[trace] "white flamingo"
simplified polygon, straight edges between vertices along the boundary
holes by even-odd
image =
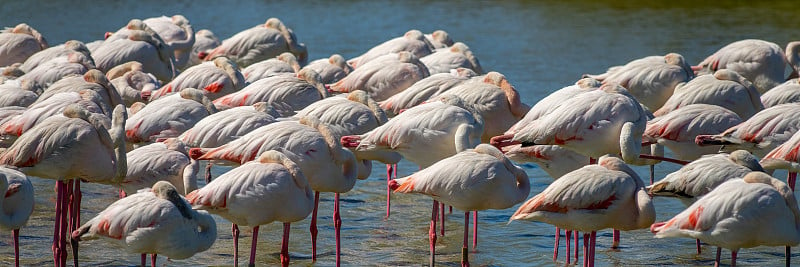
[[[0,206],[3,212],[0,215],[0,227],[6,230],[11,230],[14,249],[15,261],[15,266],[19,267],[19,234],[20,228],[26,224],[34,208],[34,189],[32,184],[26,175],[19,171],[5,167],[0,167],[0,192],[4,192],[4,197],[0,199]]]
[[[656,116],[661,116],[686,105],[702,103],[721,106],[734,112],[742,118],[746,119],[750,118],[754,114],[764,109],[763,105],[760,100],[760,95],[752,83],[747,80],[742,76],[731,70],[720,70],[711,75],[702,75],[684,84],[680,85],[675,89],[675,93],[670,97],[662,107],[653,113]]]

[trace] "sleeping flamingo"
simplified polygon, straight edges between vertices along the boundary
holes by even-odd
[[[244,77],[234,62],[224,57],[219,57],[210,62],[193,66],[187,69],[161,88],[151,94],[150,101],[154,100],[174,92],[179,92],[184,89],[189,88],[201,89],[209,99],[214,100],[224,95],[236,92],[242,89],[246,84]]]
[[[208,52],[201,52],[198,56],[208,61],[220,56],[225,56],[236,62],[237,65],[243,68],[260,61],[275,57],[284,52],[290,52],[295,55],[301,64],[307,63],[308,57],[308,53],[305,44],[299,43],[293,31],[285,26],[278,18],[269,18],[265,23],[242,31],[229,38],[222,41],[221,45]]]
[[[238,92],[231,93],[214,100],[214,105],[218,108],[222,110],[233,107],[249,105],[259,102],[265,102],[272,106],[282,116],[292,116],[297,111],[319,100],[329,96],[328,92],[321,80],[320,76],[314,71],[310,69],[302,69],[295,75],[290,74],[278,75],[262,79],[248,85]]]
[[[133,61],[116,67],[109,71],[108,76],[119,67],[130,64],[131,68],[127,70],[121,70],[121,73],[114,73],[119,77],[111,78],[110,82],[114,87],[122,99],[124,104],[129,107],[135,103],[140,102],[144,103],[148,101],[151,93],[161,87],[161,83],[151,74],[141,71],[141,63]]]
[[[0,153],[0,164],[16,166],[27,175],[56,180],[57,199],[53,248],[55,266],[64,266],[66,262],[66,238],[68,234],[67,220],[69,216],[69,230],[74,230],[79,223],[80,195],[79,179],[88,181],[115,184],[124,178],[126,171],[124,128],[126,114],[125,106],[119,105],[113,110],[112,128],[110,132],[80,106],[73,104],[64,109],[63,116],[50,117],[18,138],[11,147]],[[77,244],[73,244],[73,250],[77,251]]]
[[[337,53],[330,56],[331,57],[315,60],[311,62],[303,68],[308,68],[314,70],[320,75],[321,79],[324,84],[330,84],[335,83],[342,79],[354,70],[352,66],[348,65],[343,57]]]
[[[210,248],[216,240],[217,234],[217,227],[213,217],[205,211],[195,211],[186,200],[182,197],[173,185],[165,181],[159,181],[150,188],[141,189],[136,193],[120,199],[113,203],[79,228],[73,231],[70,236],[76,245],[79,241],[99,239],[114,243],[123,248],[129,253],[142,254],[142,266],[145,266],[146,254],[152,254],[152,266],[156,266],[156,254],[162,254],[171,259],[185,259]]]
[[[700,146],[713,145],[715,146],[722,145],[721,152],[731,152],[735,150],[742,149],[747,150],[758,157],[763,157],[769,152],[778,146],[789,140],[800,128],[800,118],[794,115],[800,112],[800,103],[790,103],[775,106],[764,110],[754,115],[750,118],[743,122],[726,130],[720,134],[712,135],[699,135],[695,138],[695,142]]]
[[[557,145],[544,145],[528,146],[524,147],[520,145],[515,145],[502,148],[507,150],[504,154],[511,160],[519,163],[532,162],[536,164],[552,178],[557,179],[566,174],[582,167],[589,162],[589,157],[583,155]]]
[[[357,69],[362,67],[368,62],[388,54],[403,52],[408,52],[418,58],[426,56],[434,52],[434,47],[425,37],[423,33],[418,30],[413,29],[408,31],[402,36],[394,38],[377,45],[358,57],[348,60],[348,64]]]
[[[187,67],[197,65],[205,61],[198,56],[206,51],[212,50],[221,45],[221,41],[219,39],[211,30],[206,29],[202,29],[195,32],[195,41],[192,47],[191,53]]]
[[[597,230],[612,228],[622,230],[633,230],[647,227],[655,221],[655,210],[651,200],[644,187],[644,183],[635,172],[621,160],[615,157],[603,156],[598,160],[598,164],[589,165],[567,174],[556,180],[543,191],[525,202],[512,216],[510,220],[533,220],[553,224],[560,228],[592,233],[584,233],[584,266],[594,266],[594,248]],[[567,259],[571,256],[568,252]]]
[[[110,108],[97,93],[91,90],[85,89],[78,93],[74,92],[67,92],[56,94],[44,101],[33,104],[21,114],[9,119],[0,126],[0,137],[3,141],[14,140],[36,125],[53,116],[61,115],[67,106],[71,104],[76,104],[80,105],[88,111],[92,113],[105,115]],[[104,127],[109,127],[108,123],[103,123]]]
[[[170,17],[164,16],[149,18],[142,21],[159,35],[168,46],[173,50],[175,61],[174,65],[176,69],[182,70],[188,67],[192,49],[195,42],[195,34],[189,21],[182,15],[174,15]]]
[[[718,246],[715,266],[719,265],[721,248],[731,249],[731,266],[735,266],[738,249],[760,246],[786,246],[787,266],[790,259],[790,247],[800,243],[800,232],[798,228],[800,221],[800,211],[797,206],[797,202],[791,189],[784,183],[761,172],[751,172],[742,179],[733,179],[721,184],[682,212],[666,222],[655,223],[650,228],[656,238],[673,237],[689,237],[698,239],[712,245]]]
[[[14,248],[15,262],[15,267],[19,266],[19,229],[26,224],[34,208],[34,187],[26,175],[17,170],[5,167],[0,167],[0,192],[5,192],[3,198],[0,198],[0,205],[3,211],[0,215],[0,228],[12,231],[12,239]]]
[[[407,177],[391,180],[390,185],[395,191],[401,193],[417,193],[431,196],[439,202],[450,205],[465,212],[465,225],[462,252],[462,266],[469,266],[467,247],[470,211],[493,209],[505,209],[524,201],[530,192],[530,183],[527,175],[523,170],[512,163],[496,148],[487,144],[482,144],[472,149],[466,150],[444,159]],[[433,266],[435,256],[432,243],[430,261]],[[431,230],[436,226],[431,221]],[[435,231],[429,234],[436,236]]]
[[[118,65],[131,61],[137,61],[142,63],[144,72],[152,74],[162,81],[170,81],[175,77],[176,73],[174,66],[174,55],[172,49],[162,40],[160,36],[139,20],[131,20],[124,32],[117,32],[102,43],[96,49],[92,51],[92,56],[98,69],[102,71],[108,71]]]
[[[22,63],[18,68],[24,72],[27,73],[34,69],[41,64],[55,58],[68,55],[73,52],[77,52],[82,54],[89,59],[92,63],[94,65],[90,52],[83,42],[76,40],[67,40],[65,43],[42,50],[32,55]]]
[[[81,92],[82,90],[89,89],[94,91],[101,96],[102,102],[107,104],[109,107],[113,107],[117,105],[123,104],[122,98],[114,87],[105,76],[102,72],[96,69],[91,69],[81,76],[77,75],[68,76],[63,78],[49,86],[45,92],[41,93],[34,104],[45,101],[52,96],[64,92]],[[103,110],[104,114],[110,116],[112,110]]]
[[[8,28],[0,32],[0,43],[4,44],[0,50],[0,66],[8,66],[17,63],[22,63],[28,58],[38,52],[48,48],[48,44],[44,37],[37,31],[25,23],[21,23],[12,28]]]
[[[284,232],[280,257],[282,266],[289,266],[288,246],[290,223],[299,221],[307,217],[314,207],[314,202],[309,182],[297,164],[291,160],[289,156],[277,151],[270,150],[260,154],[257,159],[246,163],[225,173],[204,187],[187,195],[187,199],[194,209],[206,210],[219,215],[233,223],[232,229],[234,240],[234,266],[238,266],[238,249],[239,225],[252,227],[253,231],[249,266],[255,266],[255,255],[259,226],[276,221],[283,222]]]
[[[656,117],[648,122],[642,139],[647,142],[652,142],[660,144],[671,150],[677,159],[691,161],[699,158],[703,155],[710,154],[716,154],[720,148],[719,146],[699,146],[694,142],[697,135],[710,135],[719,134],[743,121],[738,115],[723,107],[715,105],[703,104],[690,104],[661,116]]]
[[[434,49],[445,48],[451,46],[455,43],[454,42],[447,32],[443,30],[437,30],[429,34],[424,34],[425,38],[429,41]]]
[[[792,79],[774,87],[765,93],[761,95],[761,101],[766,109],[767,108],[780,104],[800,102],[800,79]]]
[[[760,100],[760,95],[752,83],[747,80],[742,76],[730,70],[720,70],[711,75],[702,75],[684,84],[677,86],[674,93],[660,109],[656,110],[653,114],[656,116],[661,116],[686,105],[702,103],[721,106],[736,113],[743,119],[748,119],[756,113],[764,109],[763,105]]]
[[[761,163],[766,170],[772,171],[778,169],[785,169],[789,171],[787,179],[787,183],[793,191],[795,188],[796,176],[798,171],[800,171],[800,159],[798,159],[798,152],[800,144],[800,134],[795,133],[786,141],[769,152],[762,158]]]
[[[433,53],[423,57],[419,60],[428,67],[431,75],[439,73],[448,73],[451,69],[455,69],[461,67],[470,69],[479,74],[483,74],[483,70],[477,58],[473,54],[469,47],[463,43],[458,42],[447,48],[438,49]]]
[[[130,117],[125,125],[125,132],[126,140],[131,144],[141,144],[155,141],[159,138],[177,137],[205,117],[218,112],[211,101],[199,90],[191,88],[186,88],[178,93],[165,97],[160,98],[150,103]]]
[[[276,57],[257,62],[248,66],[241,71],[246,83],[249,84],[261,79],[279,74],[288,73],[294,74],[298,73],[301,68],[296,58],[292,53],[284,52]]]
[[[406,89],[416,82],[430,76],[428,69],[414,54],[406,51],[402,51],[397,53],[392,53],[381,56],[361,65],[348,75],[341,80],[329,86],[332,91],[343,93],[347,93],[357,90],[367,91],[372,99],[376,101],[382,101]]]
[[[119,184],[124,193],[129,195],[134,193],[141,189],[152,187],[157,181],[166,181],[174,185],[179,194],[184,195],[197,189],[197,173],[199,169],[199,163],[189,157],[188,152],[188,147],[177,138],[168,138],[160,142],[156,142],[133,150],[127,153],[127,173],[124,179]]]
[[[36,67],[18,78],[18,80],[22,89],[34,92],[40,94],[48,88],[52,84],[65,77],[72,75],[82,75],[91,69],[96,68],[90,57],[78,52],[70,52],[69,54],[51,59],[42,63]]]
[[[393,117],[400,113],[401,111],[412,107],[434,98],[478,75],[473,70],[465,68],[458,68],[447,73],[434,74],[420,80],[404,90],[392,96],[385,100],[380,102],[381,107],[389,117]]]
[[[782,83],[786,80],[785,73],[786,67],[797,67],[797,65],[791,66],[789,64],[796,55],[789,50],[794,50],[791,42],[787,48],[786,54],[777,44],[768,41],[753,39],[736,41],[725,46],[706,58],[697,65],[692,67],[698,75],[711,74],[723,69],[734,71],[753,83],[758,92],[763,94],[772,88]]]
[[[18,84],[0,84],[0,107],[9,107],[13,106],[22,107],[26,107],[30,105],[36,101],[38,97],[36,93],[26,90],[20,88]]]

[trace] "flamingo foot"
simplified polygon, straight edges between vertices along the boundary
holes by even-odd
[[[290,223],[284,223],[284,234],[282,242],[282,247],[280,257],[281,261],[281,265],[284,267],[288,267],[290,259],[288,251],[289,234],[290,228]]]
[[[250,257],[248,266],[255,266],[255,258],[257,242],[259,226],[255,226],[254,228],[253,226],[253,233],[251,247]],[[285,233],[287,239],[286,241],[286,245],[287,266],[288,264],[288,232]],[[289,231],[287,230],[285,229],[285,231]]]
[[[465,224],[463,241],[462,252],[462,257],[461,266],[464,267],[469,267],[468,244],[468,237],[469,231],[468,233],[469,225],[469,211],[465,212]]]
[[[315,190],[315,197],[314,208],[312,214],[312,218],[310,224],[310,230],[312,241],[312,262],[316,262],[316,243],[317,235],[318,231],[316,223],[317,219],[317,215],[319,199],[319,192]]]
[[[620,238],[620,231],[616,229],[614,229],[613,232],[613,239],[611,248],[614,249],[615,249],[619,248]]]
[[[554,262],[557,261],[558,255],[558,251],[560,240],[560,231],[559,227],[554,228],[556,229],[555,239],[553,255],[553,260]]]
[[[391,164],[386,164],[387,172],[387,189],[386,210],[386,219],[388,219],[390,215],[391,198],[392,184],[392,177],[393,165]],[[398,186],[396,182],[395,183],[395,190],[397,186]]]
[[[336,251],[336,266],[339,267],[340,265],[341,247],[340,236],[342,221],[340,217],[339,204],[339,193],[335,193],[334,218],[333,217],[335,231]]]

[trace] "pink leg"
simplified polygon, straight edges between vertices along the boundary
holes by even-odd
[[[238,241],[240,232],[237,224],[232,224],[232,230],[231,228],[233,238],[234,250],[234,266],[238,266]]]
[[[556,229],[555,239],[553,255],[553,260],[554,262],[557,261],[559,244],[560,242],[560,231],[559,227],[554,228]]]
[[[284,223],[284,232],[282,244],[281,254],[280,259],[281,257],[281,263],[283,267],[288,267],[289,265],[289,259],[290,261],[288,250],[289,235],[290,227],[290,223]]]
[[[478,238],[478,214],[477,210],[473,212],[473,250],[476,250]]]
[[[731,267],[735,267],[736,265],[736,259],[738,252],[738,250],[733,250],[731,253]]]
[[[386,210],[386,217],[388,220],[390,213],[391,193],[391,188],[389,187],[389,183],[392,179],[393,164],[386,164],[387,170],[387,189]]]
[[[579,244],[580,236],[579,231],[575,230],[574,233],[574,260],[576,264],[577,264],[579,257]]]
[[[429,231],[430,249],[430,266],[434,266],[435,258],[435,245],[437,238],[436,230],[436,226],[438,211],[439,206],[438,201],[434,200],[433,203],[431,222]]]
[[[590,240],[589,252],[590,257],[589,262],[589,267],[594,267],[595,256],[596,238],[596,231],[592,231],[591,233]]]
[[[462,252],[462,259],[461,263],[462,267],[469,267],[468,252],[468,246],[467,248],[468,238],[469,220],[470,212],[466,211],[468,212],[465,212],[465,224],[463,241]]]
[[[696,246],[697,254],[701,254],[701,243],[699,239],[696,239]]]
[[[69,236],[73,231],[77,230],[78,226],[80,223],[80,207],[82,195],[80,189],[80,184],[81,182],[78,178],[74,180],[74,189],[72,193],[72,202],[70,207],[69,229],[65,236]],[[79,266],[78,261],[78,253],[79,245],[77,241],[69,238],[70,242],[73,252],[73,260],[74,266]]]
[[[720,265],[721,251],[721,247],[717,247],[715,263],[714,267],[719,267]]]
[[[565,250],[566,258],[565,256],[566,264],[569,265],[570,263],[570,250],[572,235],[572,231],[568,230],[565,230],[565,234],[566,246]]]
[[[157,254],[151,254],[151,265],[152,267],[156,267],[157,265],[156,266],[157,258]]]
[[[584,233],[583,236],[583,242],[584,248],[583,246],[584,260],[584,266],[589,266],[589,244],[590,236],[588,233]]]
[[[316,262],[316,244],[317,234],[318,232],[316,223],[317,219],[317,213],[319,200],[319,196],[320,192],[316,191],[315,192],[315,198],[314,207],[310,224],[310,230],[312,241],[312,262]]]
[[[787,183],[792,190],[793,191],[794,191],[797,174],[798,173],[793,172],[789,172],[787,180]]]
[[[212,179],[211,171],[212,165],[210,161],[209,161],[206,166],[205,171],[205,176],[206,184],[210,183]]]
[[[785,258],[786,266],[790,266],[791,264],[791,248],[790,246],[786,246],[785,249]]]
[[[619,248],[620,238],[620,230],[614,229],[613,232],[613,239],[611,248],[615,248],[613,249]]]
[[[451,206],[449,206],[449,214],[452,214],[453,207]]]
[[[141,264],[140,266],[144,267],[146,266],[146,262],[147,254],[141,254]]]
[[[250,257],[248,266],[253,267],[255,266],[255,258],[257,243],[258,234],[259,226],[253,227],[253,231],[251,247]],[[284,235],[285,240],[282,249],[282,256],[284,252],[283,249],[284,246],[286,249],[286,264],[288,267],[288,232],[289,230],[288,223],[284,223]],[[283,256],[281,261],[283,264]]]
[[[440,235],[443,236],[445,235],[445,204],[441,202],[440,207],[441,224],[440,231]]]
[[[340,234],[342,222],[340,217],[339,204],[339,198],[340,194],[335,192],[335,202],[333,219],[334,223],[335,230],[336,252],[336,267],[340,266],[341,245],[340,238]]]
[[[12,238],[14,246],[15,260],[15,267],[19,267],[19,229],[16,229],[12,230]]]
[[[59,247],[59,258],[60,266],[66,266],[66,233],[68,230],[68,221],[70,209],[72,205],[72,191],[74,184],[74,180],[70,180],[66,182],[67,189],[63,201],[62,208],[63,208],[60,220],[61,220],[60,227],[59,240],[60,238]]]
[[[654,165],[650,165],[649,167],[650,171],[650,184],[651,186],[654,182],[654,175],[655,171],[654,169]]]
[[[65,194],[65,185],[63,181],[59,180],[56,183],[56,193],[57,195],[55,211],[54,235],[52,247],[55,267],[60,265],[59,254],[59,247],[61,238],[59,238],[61,221],[60,219],[63,211],[62,208],[64,201],[63,199]]]

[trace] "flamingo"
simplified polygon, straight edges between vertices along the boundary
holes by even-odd
[[[125,130],[126,140],[132,144],[137,144],[155,141],[159,138],[177,137],[185,131],[192,127],[199,121],[209,115],[217,112],[217,110],[208,98],[199,90],[191,88],[186,88],[178,93],[155,100],[131,116],[127,121],[125,125]]]
[[[532,162],[536,164],[552,178],[557,179],[566,174],[582,167],[585,163],[589,162],[589,157],[583,155],[557,145],[540,145],[523,147],[520,145],[506,147],[508,151],[504,153],[510,160],[517,162]]]
[[[656,116],[661,116],[686,105],[699,103],[716,105],[724,107],[734,112],[742,118],[747,119],[765,108],[760,100],[760,95],[754,86],[742,76],[731,70],[720,70],[711,75],[702,75],[676,88],[674,93],[664,105],[653,113]]]
[[[697,65],[692,67],[698,75],[711,74],[723,69],[727,69],[738,73],[753,83],[758,92],[763,94],[772,88],[782,83],[786,80],[785,71],[787,67],[794,67],[789,64],[795,55],[790,51],[794,51],[791,43],[787,46],[787,50],[785,54],[777,44],[763,40],[751,39],[736,41],[725,46],[706,58]]]
[[[157,78],[151,74],[141,71],[141,63],[132,61],[133,68],[132,66],[129,70],[125,71],[119,76],[115,78],[111,78],[110,82],[117,91],[126,106],[130,106],[137,102],[147,102],[151,93],[161,87],[161,85]],[[129,64],[125,63],[126,64],[120,65],[109,71],[109,75],[118,67]]]
[[[22,89],[16,84],[0,84],[0,107],[9,107],[13,106],[22,107],[26,107],[30,105],[36,101],[38,97],[36,93],[26,90]]]
[[[151,101],[159,98],[173,92],[178,92],[187,88],[191,88],[202,89],[204,94],[212,100],[216,99],[224,95],[236,92],[242,89],[246,84],[244,77],[234,62],[224,57],[219,57],[210,62],[190,67],[158,90],[152,93],[150,97]]]
[[[427,100],[432,99],[478,75],[473,70],[466,68],[458,68],[447,73],[434,74],[416,82],[412,85],[404,90],[392,96],[385,100],[380,102],[381,107],[389,117],[393,117],[400,113],[401,111],[420,104]]]
[[[0,215],[0,227],[7,230],[11,230],[15,257],[15,266],[19,267],[19,229],[26,224],[34,208],[34,189],[32,184],[26,175],[17,170],[5,167],[0,167],[0,192],[5,192],[3,198],[0,198],[0,205],[3,211]]]
[[[26,132],[36,125],[42,122],[52,116],[61,115],[66,107],[71,104],[79,104],[87,110],[92,113],[105,115],[104,111],[110,110],[107,104],[102,102],[102,98],[94,91],[86,89],[78,93],[72,92],[67,92],[56,94],[44,101],[33,104],[21,114],[9,119],[0,126],[0,134],[3,140],[12,140]],[[103,123],[106,128],[110,125]]]
[[[89,59],[92,60],[92,65],[94,65],[90,52],[83,42],[76,40],[69,40],[64,43],[59,45],[47,48],[32,55],[23,62],[18,68],[24,72],[27,73],[34,69],[41,64],[55,58],[68,55],[73,52],[77,52],[82,54]]]
[[[420,58],[420,61],[425,64],[429,70],[431,75],[439,73],[448,73],[451,69],[455,69],[459,67],[469,68],[479,74],[484,73],[477,58],[473,54],[467,45],[461,42],[458,42],[449,47],[438,49],[431,54]]]
[[[8,28],[0,32],[0,41],[3,45],[0,49],[0,66],[8,66],[17,63],[22,63],[28,58],[38,52],[46,49],[49,47],[47,42],[43,36],[37,31],[35,29],[24,23],[20,23],[13,28]]]
[[[787,179],[787,183],[792,190],[795,190],[796,174],[800,169],[800,159],[798,159],[798,146],[800,142],[800,136],[796,132],[787,141],[776,147],[768,153],[762,158],[761,163],[766,170],[785,169],[789,171]]]
[[[404,52],[408,52],[418,58],[426,56],[434,52],[435,47],[427,40],[422,32],[418,30],[413,29],[408,31],[402,36],[394,38],[377,45],[361,55],[348,61],[350,65],[357,69],[362,67],[367,63],[380,57],[389,54]]]
[[[288,28],[277,18],[269,18],[264,24],[255,26],[240,32],[229,38],[222,41],[221,45],[208,52],[202,52],[198,56],[206,60],[212,60],[219,56],[225,56],[236,62],[237,65],[243,68],[260,61],[275,57],[284,52],[290,52],[295,55],[301,64],[306,63],[308,59],[308,53],[305,44],[298,42],[296,37],[292,30]]]
[[[189,63],[189,60],[195,40],[195,34],[189,21],[182,15],[177,14],[170,17],[163,16],[150,18],[143,20],[146,25],[153,29],[173,51],[175,60],[174,66],[178,69],[185,69]]]
[[[797,227],[800,222],[800,211],[793,193],[786,184],[761,172],[750,172],[741,179],[733,179],[721,184],[682,212],[666,222],[655,223],[650,228],[656,238],[675,237],[686,237],[695,238],[718,247],[715,265],[719,265],[721,248],[731,249],[731,266],[735,266],[738,249],[760,246],[786,246],[787,266],[790,258],[790,247],[800,243],[800,232]]]
[[[465,212],[465,226],[462,253],[462,266],[469,266],[467,247],[467,241],[469,225],[469,211],[474,211],[490,209],[505,209],[524,201],[530,192],[530,183],[527,175],[523,170],[512,163],[496,148],[487,144],[481,144],[472,149],[466,150],[444,159],[407,177],[393,180],[389,183],[396,193],[417,193],[431,196],[439,202],[450,205]],[[430,261],[432,266],[435,254],[431,253]],[[430,251],[434,252],[433,243]],[[435,227],[432,221],[431,230]],[[436,236],[435,232],[429,234]]]
[[[185,259],[210,248],[216,240],[217,234],[217,226],[212,216],[205,211],[195,211],[171,183],[164,181],[159,181],[150,188],[141,189],[136,193],[120,199],[113,203],[79,228],[73,231],[70,236],[75,242],[101,239],[124,248],[129,253],[142,254],[142,266],[145,266],[145,254],[152,254],[152,266],[156,266],[156,254],[162,254],[171,259]]]
[[[284,73],[296,74],[301,68],[296,58],[292,53],[284,52],[276,57],[258,62],[250,65],[243,69],[241,72],[247,84],[252,83],[260,79]]]
[[[697,135],[710,135],[719,134],[732,127],[742,122],[742,119],[735,113],[721,106],[705,104],[691,104],[648,121],[643,137],[644,141],[657,143],[670,149],[677,159],[691,161],[699,158],[703,155],[710,154],[716,154],[720,148],[719,146],[699,146],[694,142]]]
[[[335,192],[334,211],[334,224],[336,239],[336,261],[338,266],[340,259],[340,238],[341,220],[339,212],[339,206],[338,195],[349,191],[354,187],[358,170],[355,156],[348,150],[343,148],[325,124],[312,117],[304,117],[299,122],[291,121],[284,121],[272,123],[261,127],[220,147],[208,149],[202,148],[192,148],[189,155],[198,160],[223,160],[241,164],[254,160],[257,154],[267,150],[281,150],[288,157],[298,165],[308,179],[312,189],[317,192]],[[316,218],[312,215],[311,229],[312,243],[312,250],[316,252]],[[319,199],[315,197],[314,203],[315,211]]]
[[[343,57],[338,54],[334,54],[329,57],[312,61],[303,68],[308,68],[314,70],[320,75],[321,79],[324,84],[330,84],[335,83],[342,79],[354,70],[352,66],[348,65]]]
[[[223,110],[231,107],[251,105],[257,102],[266,102],[276,109],[281,116],[289,116],[293,115],[295,111],[306,107],[312,103],[324,98],[328,97],[328,92],[325,87],[321,82],[320,76],[314,71],[310,69],[303,69],[295,75],[278,75],[262,79],[248,85],[240,91],[223,96],[213,101],[216,107]]]
[[[162,81],[168,81],[173,79],[175,75],[174,62],[174,55],[172,49],[154,32],[148,28],[141,28],[145,24],[138,20],[132,20],[128,25],[129,29],[123,33],[116,33],[92,51],[92,55],[99,70],[104,71],[108,71],[118,65],[131,61],[137,61],[143,64],[143,71],[152,74]]]
[[[45,92],[41,93],[34,104],[45,101],[52,96],[64,92],[81,92],[82,90],[89,89],[95,91],[100,95],[102,102],[106,103],[109,107],[113,107],[117,105],[123,104],[122,98],[113,86],[101,71],[95,69],[91,69],[81,76],[77,75],[69,76],[63,78],[49,86]],[[103,110],[104,114],[109,115],[111,114],[111,110]]]
[[[761,101],[766,108],[768,108],[780,104],[800,102],[800,84],[799,79],[791,79],[779,85],[774,87],[765,93],[761,95]]]
[[[623,66],[610,67],[606,73],[598,75],[584,75],[584,77],[591,77],[606,83],[617,83],[626,88],[636,99],[650,110],[657,110],[663,105],[672,94],[678,84],[692,80],[694,78],[694,74],[691,68],[682,55],[675,53],[670,53],[664,56],[650,56],[632,61]]]
[[[313,208],[314,204],[311,188],[300,167],[287,156],[277,151],[270,150],[263,153],[254,161],[248,162],[227,172],[199,190],[192,191],[187,197],[193,208],[207,211],[219,215],[233,223],[232,229],[234,238],[234,266],[238,266],[238,243],[239,225],[252,227],[253,232],[249,266],[255,266],[255,256],[259,225],[279,221],[284,223],[284,233],[280,258],[282,266],[289,266],[288,246],[290,223],[302,220],[307,217]],[[284,203],[280,205],[272,205],[276,203]]]
[[[126,194],[132,194],[141,189],[152,187],[157,181],[167,181],[174,185],[178,193],[184,195],[197,189],[197,180],[196,176],[199,169],[199,163],[189,157],[188,152],[188,146],[176,138],[168,138],[163,141],[144,146],[127,153],[127,173],[125,177],[119,185]]]
[[[195,41],[192,47],[191,53],[187,67],[189,66],[198,65],[204,61],[198,56],[205,51],[213,50],[215,48],[221,45],[221,41],[219,39],[211,30],[206,29],[202,29],[195,32]]]
[[[112,128],[110,132],[79,105],[68,105],[61,116],[50,117],[21,136],[7,149],[0,154],[0,164],[4,164],[19,167],[21,171],[27,175],[56,180],[57,199],[53,248],[55,266],[65,266],[66,259],[67,218],[70,218],[70,230],[75,229],[79,223],[80,195],[79,182],[75,187],[75,191],[73,196],[73,179],[82,179],[92,182],[115,184],[124,178],[126,171],[124,128],[126,113],[125,106],[119,105],[113,110]],[[77,252],[77,244],[73,244],[73,250]]]
[[[515,87],[509,83],[505,76],[497,72],[490,72],[484,76],[475,78],[480,81],[466,82],[458,85],[447,91],[445,94],[451,94],[459,96],[463,101],[474,104],[475,109],[484,120],[484,132],[481,138],[483,142],[489,142],[492,137],[502,134],[507,129],[524,117],[526,113],[530,110],[529,106],[521,102],[519,94]]]
[[[454,42],[446,31],[442,30],[437,30],[429,34],[424,34],[425,38],[429,41],[434,49],[445,48],[451,46],[455,43]]]
[[[96,68],[91,58],[79,52],[72,52],[63,56],[54,58],[41,64],[18,78],[20,84],[22,89],[34,92],[40,94],[47,89],[50,85],[63,78],[72,74],[82,75],[91,69]]]
[[[512,215],[510,220],[533,220],[553,224],[561,228],[592,233],[584,233],[584,266],[594,266],[594,247],[596,236],[596,231],[608,228],[623,230],[632,230],[646,228],[655,221],[655,210],[650,196],[647,195],[643,182],[636,173],[619,158],[604,156],[598,160],[598,164],[585,166],[580,169],[566,174],[552,183],[542,192],[528,200]],[[590,244],[586,243],[591,238]]]
[[[769,152],[790,139],[792,135],[800,130],[800,119],[795,116],[800,110],[800,103],[790,103],[775,106],[764,110],[760,112],[743,122],[726,130],[720,134],[712,135],[699,135],[695,138],[695,142],[700,146],[713,145],[723,145],[720,152],[731,152],[735,150],[742,149],[747,150],[758,157],[762,158]]]
[[[416,56],[409,52],[401,51],[402,52],[387,54],[379,57],[357,68],[351,73],[341,80],[329,86],[332,91],[343,93],[347,93],[357,90],[367,91],[372,99],[376,101],[382,101],[406,89],[416,82],[430,76],[428,69]]]

